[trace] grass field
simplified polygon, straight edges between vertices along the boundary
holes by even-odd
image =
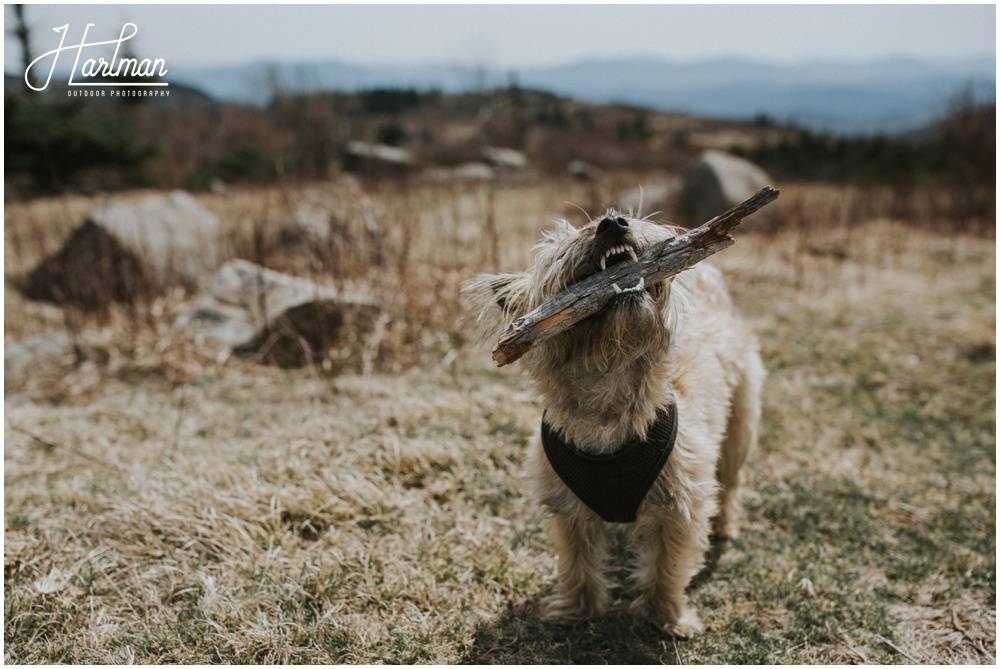
[[[555,565],[525,480],[524,457],[542,410],[517,370],[493,369],[488,346],[468,341],[456,321],[458,284],[479,270],[523,267],[539,228],[592,198],[581,185],[547,184],[486,187],[380,187],[365,200],[345,195],[359,216],[379,208],[381,266],[359,262],[341,270],[377,286],[391,319],[372,366],[286,370],[254,364],[169,326],[191,297],[172,293],[135,318],[115,311],[102,322],[22,300],[12,285],[44,250],[54,248],[93,201],[81,198],[8,205],[5,214],[5,343],[55,329],[69,332],[76,353],[50,357],[5,374],[4,613],[6,663],[193,663],[226,662],[366,663],[996,663],[995,239],[895,221],[851,189],[783,187],[784,225],[765,234],[748,230],[713,262],[724,270],[739,308],[758,331],[768,372],[760,447],[750,458],[742,499],[747,511],[741,537],[718,547],[689,592],[708,630],[691,641],[674,640],[621,611],[585,624],[559,627],[539,620],[538,602],[553,586]],[[221,215],[237,251],[248,226],[271,234],[289,194],[278,190],[201,198]],[[330,267],[274,256],[276,263],[319,274]],[[621,596],[632,586],[619,575]]]

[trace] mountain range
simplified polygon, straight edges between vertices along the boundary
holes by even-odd
[[[376,87],[406,87],[450,93],[516,84],[590,102],[631,104],[661,110],[724,118],[751,119],[765,116],[774,121],[844,135],[905,132],[931,123],[943,116],[954,97],[968,91],[977,102],[993,102],[996,96],[996,59],[986,58],[930,62],[903,57],[864,62],[816,61],[787,65],[729,59],[690,63],[672,62],[654,58],[584,61],[568,65],[497,72],[482,68],[452,65],[362,65],[333,61],[302,63],[259,62],[229,67],[175,68],[170,80],[192,85],[221,100],[265,104],[275,91],[337,90],[352,91]]]

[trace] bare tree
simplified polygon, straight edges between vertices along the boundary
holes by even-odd
[[[24,4],[15,4],[13,7],[15,23],[10,32],[17,39],[21,46],[21,55],[23,66],[27,77],[27,69],[33,59],[32,54],[30,29],[25,18],[24,8]],[[33,79],[30,84],[35,85]]]

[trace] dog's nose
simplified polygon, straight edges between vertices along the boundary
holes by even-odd
[[[627,233],[629,225],[627,219],[619,216],[617,217],[606,217],[600,221],[596,229],[595,237],[601,237],[622,238]]]

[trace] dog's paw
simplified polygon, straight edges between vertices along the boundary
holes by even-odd
[[[672,636],[680,638],[690,638],[702,632],[704,628],[696,612],[691,607],[685,606],[680,609],[679,613],[652,606],[643,598],[638,598],[631,606],[632,612],[641,615],[663,631]]]
[[[606,597],[580,598],[572,598],[557,592],[541,600],[540,610],[543,619],[550,622],[564,623],[584,621],[603,615],[607,609]]]
[[[661,627],[663,631],[675,637],[687,639],[699,634],[704,631],[704,627],[695,611],[687,607],[675,621],[669,621],[662,623]]]
[[[719,513],[712,521],[712,529],[713,537],[722,540],[733,540],[738,538],[740,533],[739,529],[741,512],[741,505],[732,497],[722,503]]]
[[[722,540],[734,540],[738,538],[740,534],[739,525],[737,521],[730,517],[718,516],[713,521],[713,537]]]

